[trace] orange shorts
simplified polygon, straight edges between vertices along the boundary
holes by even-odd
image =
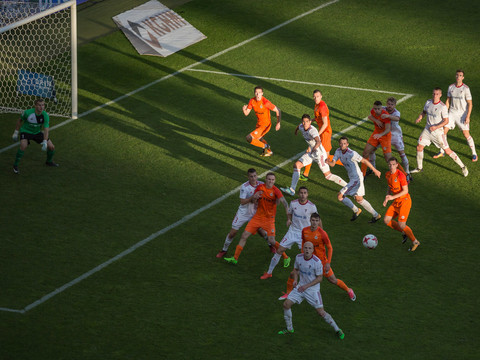
[[[258,140],[262,138],[264,136],[270,131],[271,127],[271,122],[267,125],[259,124],[257,123],[255,130],[253,130],[250,134],[251,137]]]
[[[268,236],[275,236],[275,219],[273,218],[256,217],[254,216],[248,223],[245,229],[245,231],[246,231],[252,234],[256,234],[259,228],[261,228],[266,231]]]
[[[324,131],[320,136],[321,141],[322,145],[327,153],[328,153],[331,151],[332,147],[331,142],[331,138],[332,134],[329,132]]]
[[[412,204],[411,197],[409,196],[399,201],[394,201],[389,207],[386,212],[385,216],[388,216],[393,218],[397,218],[398,223],[399,222],[405,222],[407,221]]]
[[[372,136],[376,133],[373,133],[367,142],[375,148],[377,148],[377,146],[381,145],[383,153],[391,153],[391,132],[386,135],[383,136],[378,139],[376,139]]]

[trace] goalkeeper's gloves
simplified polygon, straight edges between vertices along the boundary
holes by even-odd
[[[18,137],[19,131],[17,130],[15,130],[12,136],[12,140],[15,142],[18,141]]]
[[[42,146],[42,151],[46,151],[47,149],[47,140],[43,140],[41,144]]]

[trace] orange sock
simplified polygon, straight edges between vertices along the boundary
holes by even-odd
[[[243,247],[239,245],[237,245],[234,256],[234,257],[237,261],[239,257],[241,252],[243,251]]]
[[[397,231],[402,232],[404,231],[400,228],[400,227],[396,221],[392,220],[391,220],[389,224],[386,225]]]
[[[367,165],[363,163],[361,165],[361,170],[364,176],[366,175],[367,167]],[[367,158],[366,160],[368,160]]]
[[[283,251],[282,256],[285,260],[286,258],[287,260],[288,256],[285,251],[284,253]],[[275,244],[275,248],[278,249],[280,245],[276,240]]]
[[[265,144],[259,140],[255,139],[251,139],[253,140],[249,143],[257,147],[264,148]]]
[[[287,293],[290,293],[293,289],[293,282],[294,282],[293,278],[289,277],[289,279],[287,281]]]
[[[405,233],[412,242],[416,240],[416,239],[410,227],[408,226],[406,226],[403,231],[405,232]]]
[[[312,164],[310,164],[306,166],[305,167],[303,174],[304,176],[308,177]]]
[[[339,279],[337,279],[337,284],[335,284],[343,290],[347,292],[348,292],[349,289],[343,281]]]

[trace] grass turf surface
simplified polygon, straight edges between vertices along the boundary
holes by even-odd
[[[354,304],[344,292],[323,280],[322,290],[325,306],[347,335],[341,342],[307,304],[292,307],[296,335],[285,338],[275,335],[284,325],[281,303],[277,300],[290,270],[278,267],[267,283],[258,280],[272,258],[262,239],[250,238],[236,268],[213,257],[221,247],[239,202],[236,194],[24,314],[1,312],[0,355],[4,359],[91,358],[197,359],[226,357],[231,359],[293,357],[358,358],[477,358],[475,322],[478,274],[476,270],[479,199],[477,164],[470,163],[470,150],[458,129],[449,133],[449,143],[470,169],[470,176],[463,179],[459,168],[448,158],[432,160],[433,147],[425,151],[425,171],[409,186],[414,205],[408,222],[423,245],[411,255],[401,243],[401,236],[382,224],[369,225],[364,214],[354,223],[349,223],[350,211],[335,200],[338,187],[325,180],[318,169],[313,167],[308,187],[334,245],[333,269],[358,295]],[[16,149],[1,153],[2,209],[3,228],[1,260],[0,307],[20,309],[244,183],[246,169],[253,166],[261,174],[306,148],[303,140],[292,135],[302,113],[312,111],[311,90],[320,87],[330,108],[334,134],[366,117],[375,99],[385,100],[389,94],[186,71],[50,133],[57,149],[58,170],[43,167],[44,155],[35,144],[28,149],[20,165],[20,177],[9,172]],[[404,93],[416,95],[400,104],[406,149],[412,169],[416,164],[415,146],[422,127],[413,123],[435,85],[444,88],[444,96],[457,68],[466,68],[465,82],[471,87],[475,103],[479,88],[477,5],[461,1],[455,6],[464,9],[460,29],[444,3],[378,1],[374,10],[368,1],[341,1],[194,68]],[[209,38],[165,59],[139,56],[119,31],[79,47],[80,113],[232,46],[322,4],[318,1],[222,3],[195,0],[175,9]],[[253,113],[246,119],[240,111],[258,83],[265,87],[265,96],[283,110],[282,130],[266,135],[276,155],[260,159],[257,149],[245,143],[244,137],[255,125]],[[380,213],[387,182],[369,177],[366,182],[366,197]],[[360,153],[373,127],[366,123],[348,133],[352,147]],[[2,116],[2,147],[8,145],[16,116]],[[373,252],[361,247],[362,236],[373,232],[381,242]],[[290,184],[291,162],[277,171],[277,186]],[[472,118],[472,136],[480,142],[479,117],[474,107]],[[285,234],[285,215],[280,207],[277,219],[277,238]],[[384,173],[387,167],[378,155],[378,168]],[[344,169],[336,167],[331,171],[345,178]]]

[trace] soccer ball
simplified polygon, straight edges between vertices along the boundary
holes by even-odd
[[[375,235],[369,234],[367,235],[365,235],[362,241],[364,247],[368,248],[369,249],[373,249],[378,245],[378,241]]]

